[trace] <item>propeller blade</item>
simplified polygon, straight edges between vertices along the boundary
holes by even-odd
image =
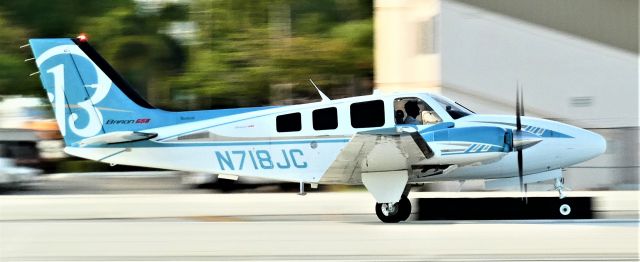
[[[517,129],[515,130],[520,131],[521,129],[521,121],[520,117],[521,115],[520,96],[520,91],[519,86],[516,91],[516,127]]]
[[[528,204],[528,200],[527,191],[528,190],[527,187],[529,185],[525,184],[524,185],[524,196],[525,204]]]
[[[521,116],[525,116],[524,103],[524,92],[523,88],[520,88],[520,105],[521,109],[520,110]]]
[[[522,149],[518,149],[517,151],[518,173],[519,177],[520,187],[521,192],[524,191],[523,172],[523,158]]]
[[[517,152],[518,176],[519,177],[520,187],[521,192],[524,192],[523,199],[525,203],[528,201],[527,194],[527,186],[524,182],[523,157],[523,148],[533,145],[541,141],[539,140],[528,139],[531,141],[526,141],[527,133],[522,131],[521,116],[524,116],[524,110],[523,93],[518,83],[516,94],[516,130],[513,137],[518,139]],[[516,145],[516,141],[514,139],[514,146]]]

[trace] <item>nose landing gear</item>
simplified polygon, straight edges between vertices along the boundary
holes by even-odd
[[[563,199],[567,197],[566,196],[563,191],[565,188],[564,183],[564,179],[563,177],[555,178],[554,189],[558,191],[559,195],[559,199]],[[571,214],[571,206],[567,203],[561,203],[559,210],[560,214],[564,216],[567,216]]]

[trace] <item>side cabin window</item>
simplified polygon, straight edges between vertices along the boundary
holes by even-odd
[[[442,120],[432,108],[426,103],[421,99],[414,97],[406,97],[404,98],[399,98],[395,99],[394,104],[394,109],[395,123],[398,124],[429,125],[437,123],[442,122]]]
[[[329,108],[319,109],[312,111],[313,125],[314,130],[330,130],[338,128],[338,117],[337,110],[334,106]]]
[[[371,101],[361,102],[351,104],[350,109],[351,125],[355,128],[359,128],[380,127],[384,125],[385,121],[384,102],[381,100],[375,100]]]
[[[292,113],[290,114],[280,115],[276,117],[276,128],[278,132],[294,132],[299,131],[302,129],[301,120],[301,114],[299,113]]]

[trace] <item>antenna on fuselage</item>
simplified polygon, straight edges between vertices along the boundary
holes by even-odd
[[[319,94],[322,100],[322,102],[330,101],[330,97],[329,99],[316,85],[312,80],[313,79],[309,79],[309,80],[314,87],[315,87]]]

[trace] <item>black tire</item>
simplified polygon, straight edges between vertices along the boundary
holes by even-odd
[[[411,202],[406,196],[402,196],[402,197],[399,203],[400,207],[399,213],[399,217],[400,221],[406,221],[409,217],[411,215],[412,207]]]
[[[405,221],[410,216],[411,212],[411,202],[407,197],[403,196],[398,203],[395,203],[396,209],[392,213],[384,214],[387,213],[383,211],[383,203],[376,203],[375,207],[377,216],[382,222],[387,223],[397,223],[401,221]]]

